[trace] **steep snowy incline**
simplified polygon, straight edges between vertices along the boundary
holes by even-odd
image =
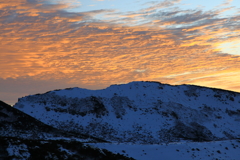
[[[14,108],[7,104],[2,101],[0,101],[0,137],[13,137],[18,138],[33,139],[37,139],[50,138],[61,135],[61,131],[58,130],[41,122],[26,114]]]
[[[51,126],[68,131],[85,134],[109,141],[116,142],[146,143],[151,144],[157,143],[183,141],[189,140],[194,141],[206,141],[228,139],[232,139],[240,137],[240,130],[239,126],[240,118],[240,94],[234,92],[216,89],[187,85],[173,86],[156,82],[132,82],[128,84],[118,85],[114,85],[102,90],[90,90],[75,88],[51,91],[44,94],[33,95],[21,98],[14,106],[16,108]]]
[[[74,139],[79,141],[80,142],[107,142],[96,138],[74,133],[70,133],[54,128],[51,126],[47,125],[36,119],[14,108],[2,101],[0,101],[0,139],[1,137],[8,138],[16,138],[28,140],[62,140],[70,140]]]

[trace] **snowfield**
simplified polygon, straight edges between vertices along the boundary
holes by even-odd
[[[236,140],[226,140],[228,141],[198,142],[191,142],[173,143],[157,145],[158,144],[152,145],[147,145],[149,144],[144,145],[128,144],[119,144],[101,143],[89,144],[90,146],[105,149],[117,154],[118,153],[124,154],[125,156],[129,156],[137,160],[161,160],[159,159],[166,160],[188,160],[192,159],[201,160],[199,159],[206,160],[239,160],[240,154],[240,141]]]

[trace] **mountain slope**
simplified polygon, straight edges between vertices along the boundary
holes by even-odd
[[[27,160],[25,159],[34,160],[39,159],[50,160],[54,159],[55,160],[73,159],[80,160],[78,159],[101,160],[114,159],[125,160],[129,160],[133,159],[119,154],[114,154],[108,150],[95,148],[83,144],[82,142],[107,142],[96,138],[79,134],[67,133],[54,128],[45,124],[22,112],[1,101],[0,102],[0,159],[9,159]]]
[[[121,85],[114,85],[102,90],[89,90],[77,88],[58,90],[36,95],[28,96],[20,99],[14,106],[16,108],[26,113],[47,124],[63,130],[78,133],[82,133],[113,142],[148,143],[146,144],[165,143],[183,141],[205,141],[233,139],[240,137],[240,130],[239,126],[240,116],[240,95],[239,93],[216,89],[187,85],[174,86],[153,82],[132,82],[132,83]]]
[[[2,101],[0,101],[0,137],[11,137],[23,139],[45,139],[43,140],[52,139],[67,139],[76,138],[80,141],[87,142],[85,141],[96,142],[106,142],[96,138],[87,136],[80,134],[68,133],[57,129],[45,124],[38,120],[14,108]]]
[[[0,102],[0,136],[3,137],[11,137],[26,138],[33,139],[38,138],[53,137],[53,133],[57,135],[59,131],[47,125],[20,111],[1,101]]]

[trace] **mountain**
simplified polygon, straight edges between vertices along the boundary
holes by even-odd
[[[213,141],[232,140],[240,137],[240,130],[239,126],[240,118],[240,93],[223,90],[190,85],[183,85],[175,86],[153,82],[131,82],[131,83],[119,85],[114,85],[102,90],[90,90],[78,88],[72,88],[68,89],[51,91],[44,94],[40,94],[23,97],[13,107],[29,115],[46,124],[65,131],[88,135],[94,137],[113,143],[154,144],[181,142],[194,142]]]
[[[83,142],[92,142],[96,143],[107,142],[96,138],[89,136],[62,131],[47,125],[24,113],[14,108],[0,100],[0,159],[13,159],[24,160],[28,159],[31,160],[44,159],[48,160],[56,159],[54,160],[74,159],[78,160],[80,159],[99,160],[114,159],[129,160],[133,159],[119,154],[115,154],[105,149],[94,148],[82,143]]]
[[[94,159],[128,159],[129,156],[139,160],[149,159],[153,160],[166,159],[173,160],[177,159],[182,160],[188,159],[223,160],[227,159],[238,160],[240,156],[240,139],[240,130],[239,126],[240,116],[240,93],[223,90],[190,85],[185,85],[173,86],[156,82],[132,82],[128,84],[118,85],[114,85],[102,90],[90,90],[77,88],[73,88],[51,91],[44,94],[39,94],[27,96],[19,99],[18,103],[13,106],[15,108],[37,119],[37,120],[66,132],[74,134],[79,134],[91,138],[95,137],[99,139],[107,141],[108,143],[86,141],[82,143],[76,141],[74,137],[70,140],[65,139],[49,141],[49,140],[29,141],[17,140],[21,144],[14,145],[8,149],[8,153],[25,153],[26,145],[31,154],[41,152],[50,159],[63,159],[63,157],[73,159]],[[10,152],[19,145],[18,151]],[[17,141],[7,140],[8,144]],[[49,151],[43,148],[50,148]]]

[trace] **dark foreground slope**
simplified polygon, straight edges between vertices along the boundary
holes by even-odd
[[[82,133],[108,141],[124,143],[128,142],[132,143],[149,144],[189,141],[214,141],[235,139],[240,137],[240,130],[239,126],[240,118],[240,94],[235,92],[203,87],[187,85],[174,86],[153,82],[132,82],[132,83],[120,85],[114,85],[102,90],[90,90],[75,88],[53,91],[21,98],[14,106],[16,108],[34,117],[40,121],[60,129],[77,133]]]
[[[108,150],[104,149],[93,148],[76,141],[62,140],[30,140],[15,138],[6,138],[8,137],[2,138],[0,136],[0,159],[7,160],[11,160],[15,159],[20,160],[133,160],[133,158],[129,158],[125,156],[118,154],[114,154]]]

